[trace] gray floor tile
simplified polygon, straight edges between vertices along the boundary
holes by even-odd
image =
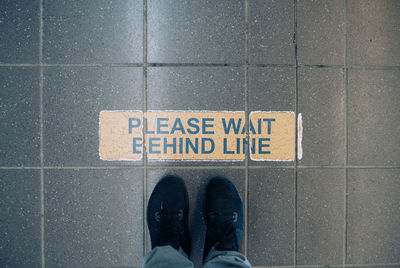
[[[44,98],[44,155],[45,165],[59,166],[68,165],[78,166],[95,165],[132,165],[140,163],[140,161],[135,162],[129,161],[102,161],[99,157],[99,112],[103,110],[142,110],[143,101],[142,84],[142,68],[116,67],[50,67],[45,69]]]
[[[342,0],[315,1],[313,0],[298,0],[298,62],[304,64],[340,65],[344,65],[344,6]]]
[[[244,111],[244,72],[243,68],[237,67],[154,67],[148,69],[148,88],[147,92],[148,106],[148,110],[205,110],[216,111],[220,110],[233,111]]]
[[[197,63],[244,63],[245,57],[245,44],[244,1],[234,0],[213,1],[209,0],[204,1],[188,0],[148,0],[148,58],[149,62]]]
[[[121,63],[142,62],[143,46],[143,2],[140,0],[133,0],[129,1],[119,0],[110,1],[104,0],[90,1],[74,0],[70,1],[62,0],[56,1],[44,1],[44,61],[50,63]]]
[[[400,37],[399,33],[400,23],[400,2],[396,0],[351,0],[347,2],[347,15],[348,19],[347,26],[347,52],[349,64],[386,65],[400,65]]]
[[[310,264],[319,265],[325,265],[342,264],[343,258],[342,254],[343,248],[343,227],[344,205],[344,180],[345,172],[341,169],[302,169],[298,170],[297,219],[297,265],[304,265]]]
[[[400,127],[400,111],[399,107],[400,101],[400,93],[398,85],[399,70],[349,70],[348,95],[348,158],[349,164],[362,165],[400,165],[400,152],[399,147]]]
[[[399,268],[400,266],[399,264],[389,265],[391,264],[376,264],[378,265],[374,265],[358,266],[346,266],[346,268],[351,268],[355,267],[360,268]]]
[[[344,91],[343,76],[340,69],[316,68],[301,68],[299,71],[298,85],[299,89],[299,103],[298,112],[302,113],[303,123],[303,138],[302,142],[303,152],[303,159],[298,162],[302,165],[342,165],[344,162]]]
[[[226,111],[245,111],[244,82],[244,69],[239,67],[149,67],[148,73],[147,106],[148,110],[171,110],[198,111],[202,110],[217,111],[221,110]],[[232,162],[220,161],[216,162],[204,161],[152,161],[148,161],[150,165],[193,165],[197,166],[214,165],[244,165],[244,161],[238,161]]]
[[[293,1],[289,0],[273,1],[275,0],[251,0],[249,3],[249,38],[248,42],[249,46],[249,62],[253,64],[294,64],[295,59],[293,38],[294,34],[294,5]]]
[[[296,98],[295,77],[295,68],[285,67],[281,68],[269,67],[250,67],[248,73],[248,101],[249,111],[295,111]],[[283,166],[294,165],[294,162],[256,161],[249,160],[250,165],[275,166]]]
[[[285,67],[250,67],[248,73],[249,89],[248,87],[249,101],[249,111],[295,111],[296,98],[295,77],[295,68]]]
[[[0,3],[0,31],[2,36],[2,40],[0,43],[0,63],[39,63],[39,0],[2,0]]]
[[[0,115],[0,166],[36,166],[40,165],[40,93],[39,83],[40,73],[38,68],[14,68],[0,67],[0,106],[1,110]]]
[[[41,267],[41,229],[40,206],[40,172],[37,170],[0,170],[0,239],[1,243],[0,248],[0,266],[9,268],[18,267]]]
[[[400,263],[400,235],[399,231],[400,221],[400,198],[399,194],[400,188],[400,177],[399,169],[351,169],[348,171],[347,240],[347,263]]]
[[[293,265],[294,243],[294,190],[295,174],[293,169],[249,169],[249,192],[248,233],[248,257],[253,266],[270,266]]]
[[[143,169],[113,169],[111,170],[46,170],[45,175],[45,249],[46,267],[127,267],[138,266],[143,255]]]
[[[204,196],[207,183],[212,177],[219,176],[223,176],[231,180],[236,186],[244,202],[245,198],[245,169],[194,169],[148,169],[147,178],[147,200],[149,199],[152,191],[159,180],[165,175],[177,175],[184,179],[189,195],[189,227],[191,235],[192,245],[192,253],[190,258],[194,263],[196,267],[202,267],[202,258],[204,243],[206,229],[205,228],[203,209]],[[147,240],[148,252],[151,248],[150,237],[148,235]],[[242,252],[244,246],[242,238],[241,248]]]

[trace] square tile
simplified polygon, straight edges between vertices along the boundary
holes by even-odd
[[[44,157],[45,165],[55,166],[130,165],[140,164],[142,161],[101,161],[99,155],[99,113],[103,110],[142,110],[143,96],[142,68],[118,67],[49,67],[45,69],[44,96]]]
[[[248,73],[249,89],[248,87],[249,99],[249,111],[295,111],[296,97],[296,89],[295,78],[296,72],[295,68],[285,67],[250,67]]]
[[[344,79],[341,69],[325,68],[300,68],[298,82],[298,106],[298,112],[302,113],[303,123],[303,137],[302,141],[303,153],[303,158],[299,162],[300,165],[344,165],[344,159]]]
[[[159,180],[166,175],[173,175],[180,176],[185,182],[189,197],[189,228],[191,236],[192,252],[190,258],[194,263],[196,267],[201,267],[206,230],[205,221],[205,217],[203,210],[204,197],[207,183],[210,179],[216,176],[222,176],[231,180],[237,188],[243,201],[245,200],[245,169],[194,169],[152,169],[147,169],[147,201],[150,198],[152,191]],[[151,250],[151,245],[150,238],[148,235],[147,240],[147,252]],[[244,234],[243,236],[241,246],[242,253],[244,249]]]
[[[298,6],[298,61],[302,64],[340,65],[344,64],[344,6],[342,0],[297,0]]]
[[[283,169],[272,168],[268,169],[257,169],[249,169],[249,194],[248,225],[248,257],[251,263],[256,266],[276,266],[293,265],[294,243],[294,224],[295,208],[294,197],[295,191],[294,187],[295,177],[294,169],[291,168]]]
[[[244,95],[245,91],[244,69],[240,67],[149,67],[148,70],[147,106],[148,110],[172,110],[195,111],[245,111],[245,99]],[[152,161],[149,162],[150,165],[176,165],[183,166],[193,165],[197,166],[218,165],[244,165],[244,161],[187,161]]]
[[[155,62],[180,63],[244,63],[245,59],[245,38],[244,1],[234,0],[213,1],[209,0],[202,1],[188,0],[148,0],[148,62]]]
[[[0,262],[2,267],[41,267],[41,218],[40,211],[41,207],[40,200],[40,171],[36,170],[0,170],[0,239],[1,243],[0,250]]]
[[[294,2],[291,0],[282,0],[278,1],[272,0],[251,0],[248,7],[249,19],[249,38],[248,42],[249,48],[249,62],[252,64],[295,64],[294,44],[293,40],[294,36]]]
[[[138,266],[143,256],[143,169],[94,169],[86,170],[45,170],[45,250],[46,266],[51,267],[127,267]]]
[[[349,70],[348,83],[348,159],[349,164],[360,165],[400,165],[399,136],[400,138],[400,111],[399,107],[400,101],[400,93],[398,83],[398,79],[400,76],[400,70],[353,70]]]
[[[0,130],[0,166],[40,166],[40,90],[39,86],[40,72],[38,68],[4,67],[0,67]]]
[[[245,103],[244,92],[245,92],[244,69],[240,67],[150,67],[148,70],[148,87],[147,92],[148,106],[148,110],[186,110],[235,111],[244,111],[245,107]]]
[[[2,36],[2,40],[0,43],[0,63],[39,63],[39,9],[40,7],[39,0],[2,0],[0,3],[0,31]]]
[[[248,71],[248,101],[249,111],[295,111],[296,97],[295,68],[287,67],[250,67]],[[257,161],[249,160],[250,165],[275,166],[283,166],[294,165],[293,161],[289,162],[275,161]]]
[[[343,248],[344,188],[345,171],[341,169],[298,169],[297,207],[297,265],[337,265],[342,264],[343,258],[342,254]]]
[[[372,65],[391,65],[400,66],[400,34],[399,36],[400,21],[399,17],[400,11],[400,2],[396,0],[351,0],[347,2],[347,15],[348,19],[347,26],[347,52],[349,64]]]
[[[375,263],[400,263],[400,235],[399,231],[400,221],[400,198],[399,194],[400,188],[400,177],[399,169],[351,169],[348,171],[347,240],[347,258],[346,263],[350,263],[355,264],[360,263],[364,264]]]
[[[129,0],[131,1],[119,0],[110,1],[104,0],[90,1],[78,0],[59,0],[55,1],[44,1],[44,61],[48,63],[123,63],[142,62],[143,48],[143,2],[140,0]]]

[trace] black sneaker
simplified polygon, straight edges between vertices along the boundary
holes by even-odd
[[[225,178],[217,177],[212,179],[207,185],[205,201],[205,205],[206,225],[207,229],[204,250],[203,259],[204,261],[211,249],[214,245],[216,249],[222,251],[240,251],[240,243],[244,225],[244,220],[243,203],[237,190],[233,183]]]
[[[188,228],[188,201],[186,188],[182,179],[175,176],[166,176],[160,180],[154,189],[149,200],[147,210],[147,222],[150,234],[152,249],[158,246],[162,246],[169,245],[176,249],[182,248],[184,252],[188,255],[190,254],[190,244]]]

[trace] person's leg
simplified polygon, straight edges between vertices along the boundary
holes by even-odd
[[[193,264],[187,257],[184,251],[180,250],[179,251],[174,248],[170,246],[160,246],[155,248],[150,252],[146,256],[142,261],[141,266],[143,268],[163,268],[176,267],[189,268],[193,268]]]
[[[190,243],[188,229],[188,201],[186,188],[182,179],[175,176],[166,176],[160,180],[154,189],[149,200],[147,210],[147,222],[151,239],[152,251],[146,256],[142,262],[141,267],[149,268],[186,267],[194,267],[187,257],[190,253]]]
[[[217,250],[213,247],[204,261],[204,263],[203,267],[206,268],[225,268],[230,267],[251,268],[251,264],[250,263],[244,255],[239,252],[235,251],[221,251]]]
[[[205,203],[206,229],[207,228],[203,259],[205,268],[247,267],[251,267],[251,265],[244,255],[240,253],[240,243],[244,225],[244,214],[243,203],[235,186],[226,178],[218,177],[213,179],[207,184]]]

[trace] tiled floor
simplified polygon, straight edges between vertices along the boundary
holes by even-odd
[[[184,178],[190,193],[193,250],[192,258],[200,268],[204,230],[202,198],[207,180],[214,175],[225,175],[235,182],[245,202],[247,224],[242,243],[242,250],[254,266],[313,267],[400,267],[400,86],[400,0],[233,0],[1,0],[0,9],[0,267],[137,267],[150,245],[144,218],[147,200],[157,180],[164,174],[178,174]],[[254,162],[248,159],[242,162],[151,162],[146,160],[135,162],[101,161],[98,154],[98,118],[100,110],[153,110],[173,110],[294,111],[304,116],[303,159],[293,162]]]

